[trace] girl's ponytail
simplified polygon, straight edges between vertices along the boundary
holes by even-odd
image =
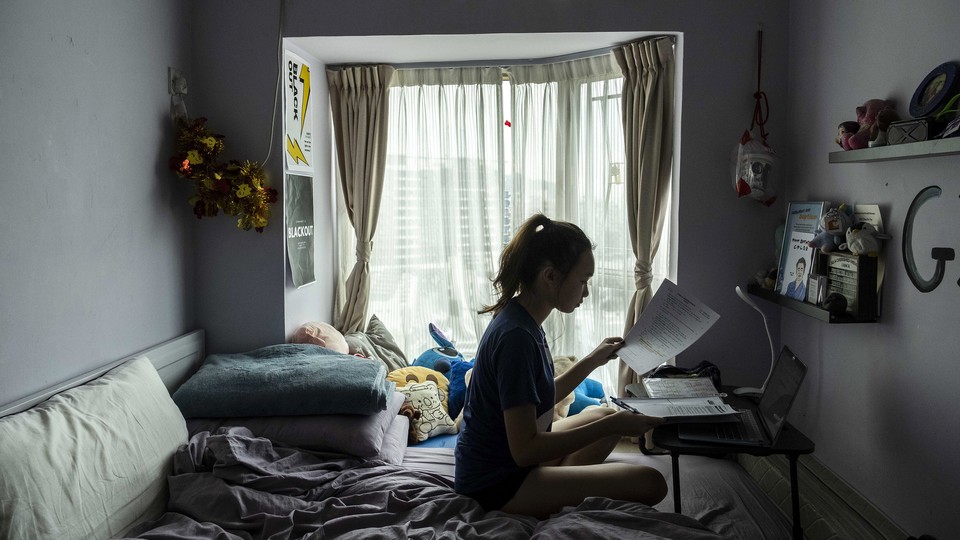
[[[570,223],[552,220],[538,212],[526,220],[503,250],[500,257],[500,270],[492,282],[499,299],[492,305],[483,307],[478,313],[499,313],[513,297],[522,292],[523,288],[531,285],[541,269],[548,265],[552,266],[565,276],[576,263],[582,253],[592,249],[593,245],[580,228]]]

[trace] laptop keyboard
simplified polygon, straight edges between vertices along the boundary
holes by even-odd
[[[732,423],[724,423],[718,425],[718,437],[725,440],[737,440],[735,441],[743,440],[743,435],[740,429],[740,424]]]
[[[743,423],[742,428],[743,436],[749,440],[762,440],[763,436],[760,427],[757,422],[757,417],[755,413],[751,411],[744,411],[741,415]]]
[[[738,409],[741,419],[741,423],[725,423],[717,424],[718,437],[723,440],[735,441],[752,440],[762,440],[762,436],[754,414],[750,410]]]

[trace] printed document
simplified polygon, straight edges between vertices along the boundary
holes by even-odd
[[[676,422],[694,422],[727,421],[735,420],[739,411],[727,404],[719,397],[704,398],[647,399],[633,398],[616,399],[612,401],[622,408],[644,415],[665,418],[669,423]]]
[[[648,398],[682,398],[715,397],[720,395],[710,378],[704,377],[659,377],[657,378],[643,378],[642,382]]]
[[[704,304],[668,280],[664,280],[651,301],[634,326],[624,338],[625,344],[617,353],[623,361],[639,374],[643,374],[674,357],[698,340],[718,319],[719,315]]]

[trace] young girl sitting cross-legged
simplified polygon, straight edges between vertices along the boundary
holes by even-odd
[[[499,271],[493,282],[500,299],[480,312],[495,314],[479,343],[456,450],[455,490],[476,499],[486,511],[496,510],[545,518],[566,506],[575,506],[591,495],[654,505],[666,496],[666,482],[658,470],[645,466],[603,462],[623,436],[638,436],[662,423],[663,419],[599,407],[553,422],[554,404],[574,390],[593,370],[607,363],[624,344],[620,337],[607,338],[568,371],[555,378],[551,354],[541,325],[553,310],[571,314],[588,294],[587,284],[594,271],[593,245],[579,227],[535,214],[523,224],[501,254]]]

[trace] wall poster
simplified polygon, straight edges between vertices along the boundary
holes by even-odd
[[[315,281],[314,260],[314,222],[312,177],[287,174],[284,192],[284,205],[287,247],[287,253],[294,285],[299,288]]]
[[[309,64],[293,52],[284,50],[284,83],[284,145],[285,165],[288,172],[296,173],[313,174],[312,145],[312,129],[311,69]]]

